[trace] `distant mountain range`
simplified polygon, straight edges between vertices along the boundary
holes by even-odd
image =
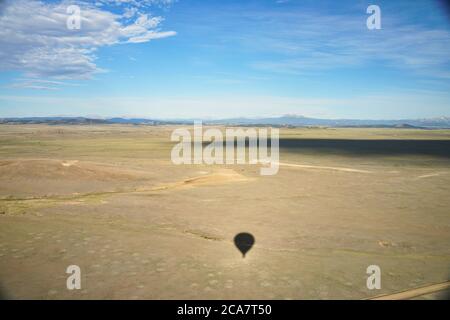
[[[400,127],[437,128],[450,128],[450,117],[444,117],[425,119],[411,119],[389,120],[374,120],[352,119],[325,119],[311,118],[293,115],[285,115],[280,117],[266,118],[237,118],[212,121],[205,121],[208,123],[224,124],[247,125],[266,125],[289,126],[313,126],[336,127]]]
[[[311,118],[294,115],[285,115],[280,117],[262,118],[234,118],[215,120],[203,120],[203,124],[220,125],[261,126],[265,126],[269,125],[273,126],[312,127],[316,126],[327,127],[368,127],[411,128],[421,128],[425,129],[450,128],[450,117],[444,117],[424,119],[379,120],[345,119],[323,119]],[[21,118],[0,118],[0,124],[100,124],[124,124],[157,125],[180,124],[192,124],[194,120],[190,119],[168,120],[161,120],[141,118],[122,118],[118,117],[114,118],[101,119],[81,117],[25,117]]]
[[[184,123],[179,121],[164,121],[148,119],[140,118],[112,118],[102,119],[98,118],[76,117],[18,117],[16,118],[0,118],[0,124],[50,124],[54,125],[61,124],[137,124],[152,125],[175,124]]]

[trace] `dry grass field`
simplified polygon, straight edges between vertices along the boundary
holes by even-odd
[[[259,165],[173,165],[169,157],[174,143],[170,141],[171,126],[98,125],[93,126],[1,125],[0,131],[0,298],[29,299],[363,299],[449,280],[450,259],[450,130],[283,128],[280,132],[280,170],[276,176],[260,176]],[[250,232],[257,241],[244,260],[232,241],[238,232]],[[81,266],[81,290],[67,290],[65,269],[72,264]],[[382,270],[382,289],[368,291],[366,267],[377,264]],[[421,298],[438,298],[443,296],[429,295]]]

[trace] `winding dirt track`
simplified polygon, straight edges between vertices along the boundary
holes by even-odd
[[[425,286],[400,292],[392,294],[382,295],[371,298],[368,300],[402,300],[415,298],[421,296],[438,292],[445,290],[450,288],[450,281],[447,282],[430,285]]]
[[[296,164],[286,163],[281,163],[280,161],[279,166],[294,167],[308,169],[330,170],[346,172],[363,173],[372,173],[371,171],[365,170],[355,169],[351,168],[339,167],[319,166],[307,165]]]

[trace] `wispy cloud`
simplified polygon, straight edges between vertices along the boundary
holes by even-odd
[[[74,86],[80,86],[80,84],[66,81],[47,80],[31,78],[18,78],[12,83],[6,86],[12,88],[23,88],[27,89],[46,90],[59,90],[63,87]]]
[[[96,73],[105,71],[97,66],[95,53],[99,48],[124,43],[138,43],[167,37],[175,35],[175,31],[161,31],[160,26],[163,20],[161,16],[151,16],[145,12],[145,7],[155,4],[168,5],[174,1],[166,0],[137,1],[129,0],[101,0],[93,4],[82,0],[75,3],[81,7],[81,28],[77,30],[68,29],[66,23],[68,16],[67,7],[74,2],[65,1],[46,3],[39,1],[20,0],[12,1],[8,0],[1,4],[0,19],[0,71],[18,71],[31,78],[48,78],[61,80],[68,79],[90,79]],[[105,4],[120,6],[127,5],[122,14],[114,13]]]
[[[348,14],[311,11],[288,11],[284,10],[255,12],[231,13],[223,20],[236,22],[239,26],[240,32],[226,37],[227,44],[233,43],[243,49],[271,56],[253,61],[249,65],[259,70],[294,74],[319,73],[327,70],[367,65],[371,63],[432,77],[449,79],[449,73],[441,70],[447,70],[450,65],[450,31],[446,28],[410,22],[399,14],[395,16],[382,15],[382,30],[367,30],[366,25],[366,16],[363,6],[358,14]]]

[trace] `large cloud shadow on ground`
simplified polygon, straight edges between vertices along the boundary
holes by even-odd
[[[357,139],[282,139],[279,140],[280,149],[287,149],[290,151],[300,152],[304,151],[308,152],[333,153],[347,155],[425,155],[450,158],[450,140],[377,140],[367,139],[363,140]]]

